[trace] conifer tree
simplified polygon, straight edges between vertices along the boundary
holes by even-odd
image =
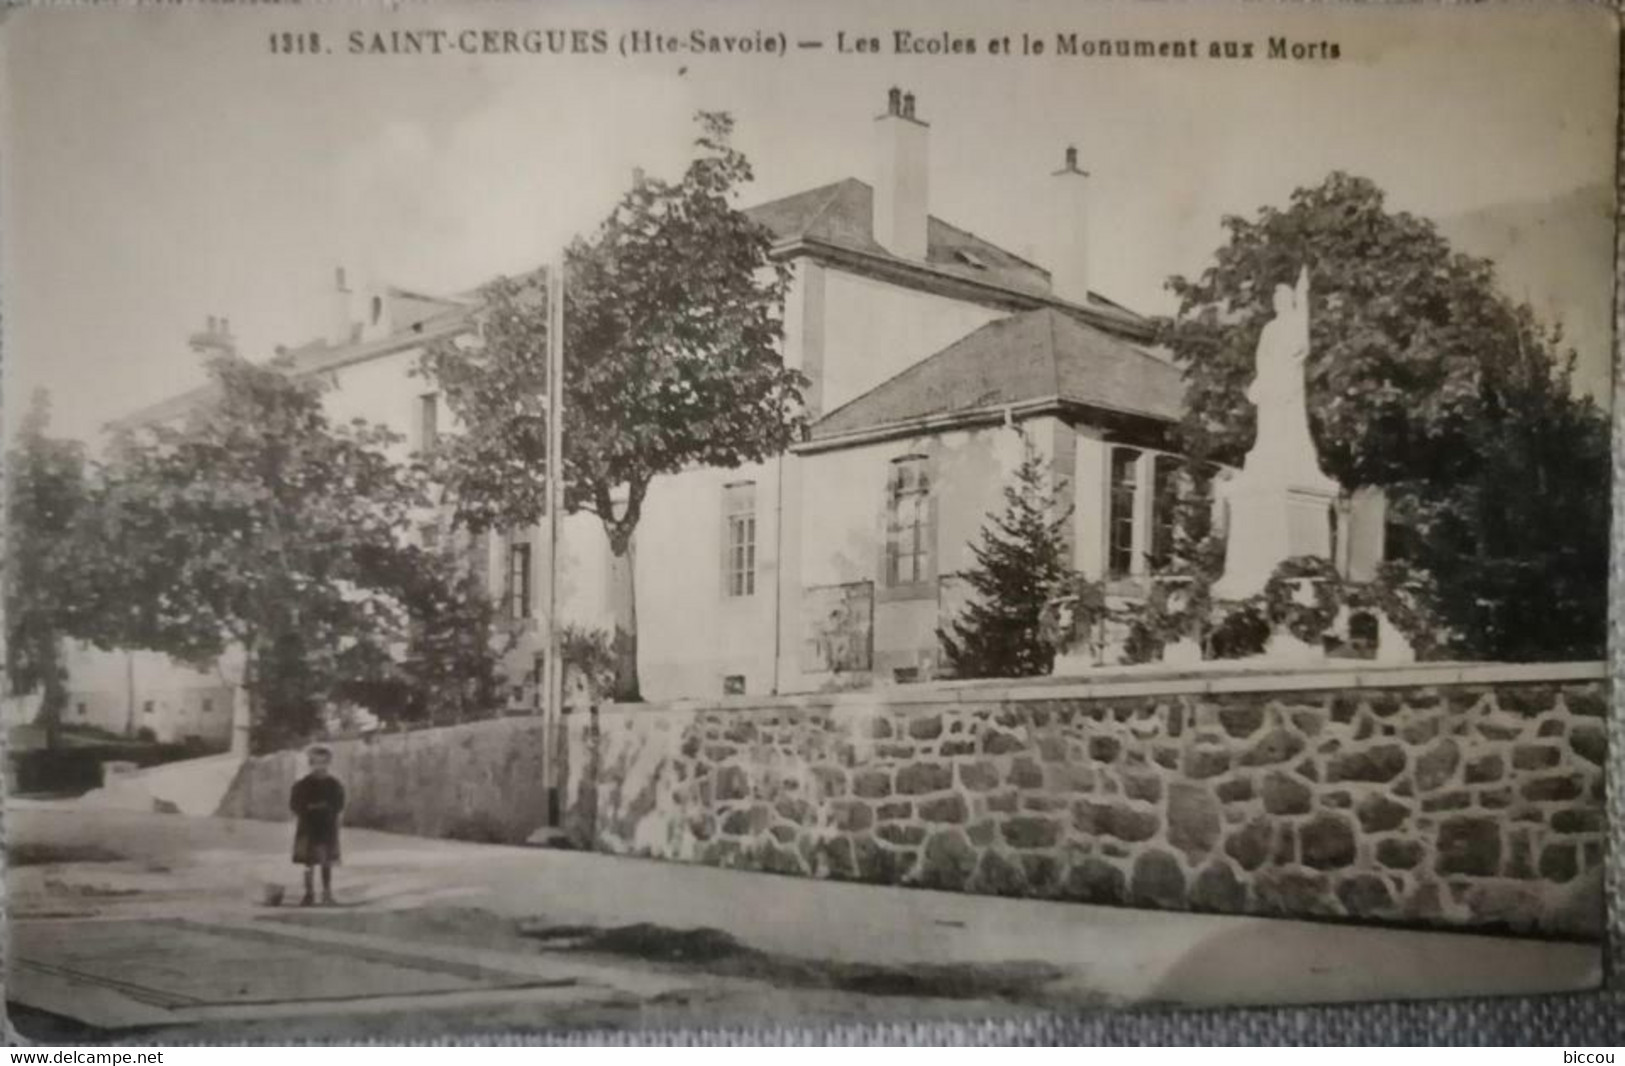
[[[956,677],[1023,677],[1049,674],[1057,651],[1045,635],[1042,622],[1045,605],[1069,571],[1063,528],[1072,510],[1062,506],[1047,463],[1029,444],[1011,483],[1004,488],[1005,508],[1001,514],[990,514],[978,542],[970,547],[977,567],[963,576],[977,594],[948,628],[937,631],[947,660]]]

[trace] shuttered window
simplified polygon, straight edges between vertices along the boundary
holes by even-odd
[[[439,405],[439,397],[437,393],[427,393],[418,397],[417,427],[418,433],[418,450],[426,451],[434,447],[438,441]]]

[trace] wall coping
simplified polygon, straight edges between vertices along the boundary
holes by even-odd
[[[1553,663],[1427,663],[1396,665],[1329,666],[1321,663],[1299,666],[1239,663],[1170,670],[1160,664],[1103,669],[1093,675],[1035,678],[1012,681],[984,680],[928,682],[844,692],[678,699],[674,701],[602,705],[599,713],[628,714],[674,710],[763,710],[917,705],[1095,699],[1130,697],[1403,688],[1438,686],[1608,681],[1608,664],[1601,661]]]

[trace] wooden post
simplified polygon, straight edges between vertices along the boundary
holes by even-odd
[[[126,737],[134,737],[136,727],[136,691],[133,652],[125,651],[125,677],[127,708],[127,716],[125,733]]]
[[[543,667],[544,742],[548,771],[548,826],[558,826],[561,818],[563,751],[563,665],[561,661],[561,629],[559,615],[559,545],[562,529],[563,486],[562,435],[563,401],[564,259],[562,254],[548,272],[547,386],[546,505],[548,528],[547,561],[548,578],[546,603],[547,643]]]

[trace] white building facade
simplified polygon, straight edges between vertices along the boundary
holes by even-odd
[[[655,481],[635,541],[640,674],[646,699],[799,692],[929,679],[942,673],[937,630],[961,600],[970,547],[1001,496],[1026,440],[1046,457],[1072,513],[1069,529],[1076,569],[1133,591],[1157,549],[1156,487],[1174,463],[1170,431],[1182,414],[1179,370],[1151,349],[1152,323],[1089,290],[1088,177],[1069,148],[1051,179],[1056,230],[1047,270],[934,216],[929,211],[929,129],[911,96],[893,90],[872,131],[877,147],[872,184],[852,178],[749,209],[774,236],[774,255],[792,266],[783,358],[807,376],[811,432],[785,454],[738,469],[695,469]],[[334,419],[362,418],[394,427],[417,449],[456,429],[432,383],[414,373],[425,342],[468,332],[475,302],[351,284],[341,271],[335,279],[331,336],[287,354],[294,373],[321,376]],[[548,559],[545,526],[485,538],[477,563],[520,640],[508,662],[513,706],[535,705]],[[611,629],[609,549],[596,517],[572,514],[563,522],[558,599],[562,621]],[[206,397],[201,390],[132,417],[171,418]],[[96,673],[91,656],[74,668],[74,679]],[[148,698],[126,691],[124,716]],[[200,693],[212,680],[190,674]]]

